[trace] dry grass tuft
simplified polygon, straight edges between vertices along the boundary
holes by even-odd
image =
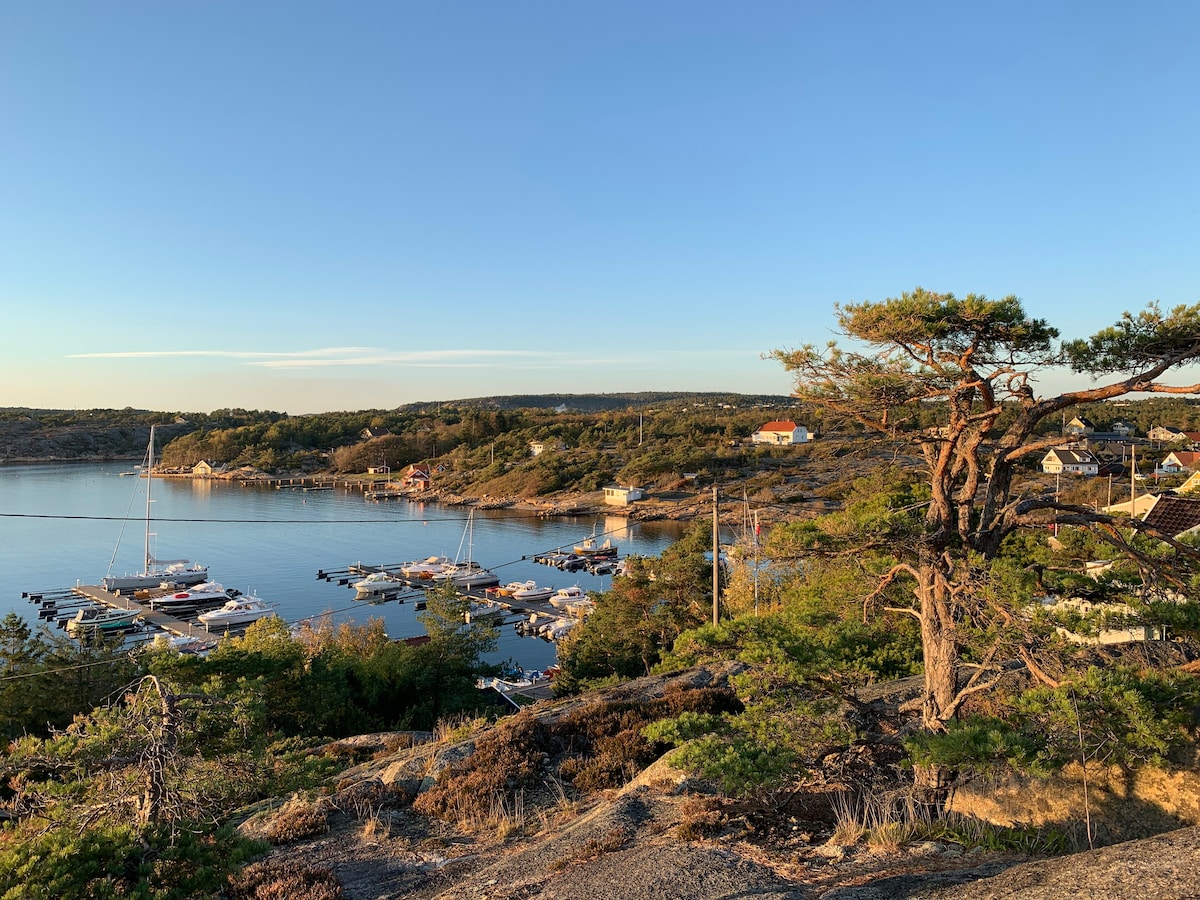
[[[377,815],[373,815],[364,821],[360,831],[360,837],[364,840],[368,840],[385,839],[390,837],[391,828],[390,821]]]
[[[929,829],[928,816],[913,805],[911,798],[907,793],[891,794],[865,794],[858,796],[843,794],[835,797],[832,803],[835,816],[835,831],[828,843],[834,846],[852,846],[863,842],[872,853],[879,856],[893,855],[901,851],[905,845]]]
[[[681,820],[674,831],[681,840],[695,841],[718,833],[725,824],[727,820],[720,800],[714,797],[691,796],[684,800],[680,807]]]
[[[567,856],[561,857],[550,864],[553,870],[561,870],[567,868],[573,863],[593,859],[605,853],[614,852],[621,849],[631,836],[629,831],[623,827],[617,827],[596,838],[591,839]]]

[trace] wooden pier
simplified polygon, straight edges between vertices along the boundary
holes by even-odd
[[[140,602],[133,597],[108,591],[99,586],[78,586],[72,589],[73,593],[94,603],[118,609],[138,612],[144,622],[176,635],[199,637],[213,635],[203,625],[174,617]]]
[[[400,570],[401,564],[371,565],[356,563],[339,570],[319,570],[316,578],[346,586],[373,573],[384,573],[404,586],[392,591],[382,592],[373,596],[381,601],[399,599],[401,603],[405,597],[419,596],[424,592],[438,586],[440,582],[428,579],[406,577]],[[566,610],[559,609],[544,601],[529,601],[517,600],[509,596],[498,596],[489,589],[475,589],[458,587],[457,592],[461,597],[482,602],[496,603],[519,618],[527,618],[532,615],[562,619],[571,618]]]

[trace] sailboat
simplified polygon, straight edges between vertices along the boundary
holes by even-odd
[[[499,584],[500,579],[491,571],[483,567],[472,559],[473,547],[473,508],[468,513],[467,524],[463,534],[468,546],[467,559],[463,562],[457,561],[432,577],[439,582],[449,581],[458,587],[472,588],[487,587]]]
[[[198,584],[208,580],[208,570],[206,566],[190,565],[188,560],[159,560],[154,558],[151,549],[151,489],[153,480],[155,425],[151,425],[147,455],[146,474],[146,493],[144,567],[140,573],[119,576],[105,575],[100,584],[105,590],[114,592],[127,591],[157,587],[166,582],[184,586]]]

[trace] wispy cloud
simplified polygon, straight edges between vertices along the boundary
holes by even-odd
[[[256,351],[212,350],[154,350],[120,351],[68,354],[66,358],[111,358],[116,359],[129,358],[214,357],[244,359],[259,359],[271,357],[286,357],[309,358],[349,354],[380,352],[376,348],[362,347],[336,347],[301,351],[276,352]]]
[[[745,357],[746,350],[724,350],[656,349],[639,352],[627,350],[613,354],[583,356],[577,351],[479,348],[410,350],[400,351],[370,347],[330,347],[306,350],[274,352],[212,349],[174,350],[133,350],[70,354],[69,359],[164,359],[205,358],[238,360],[247,366],[276,370],[321,369],[355,367],[394,367],[432,369],[468,369],[501,368],[508,370],[561,370],[564,366],[585,367],[629,367],[648,370],[681,365],[687,360],[702,359],[710,362],[720,357]]]
[[[337,358],[309,358],[265,359],[250,363],[256,366],[275,369],[356,366],[453,367],[457,368],[489,366],[503,360],[518,359],[536,356],[536,351],[478,349],[457,349],[453,350],[435,350],[388,352],[375,351],[367,355],[348,355]]]

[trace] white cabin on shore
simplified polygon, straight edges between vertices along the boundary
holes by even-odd
[[[809,442],[809,434],[807,428],[792,421],[784,420],[768,422],[752,434],[752,442],[756,444],[791,445]]]

